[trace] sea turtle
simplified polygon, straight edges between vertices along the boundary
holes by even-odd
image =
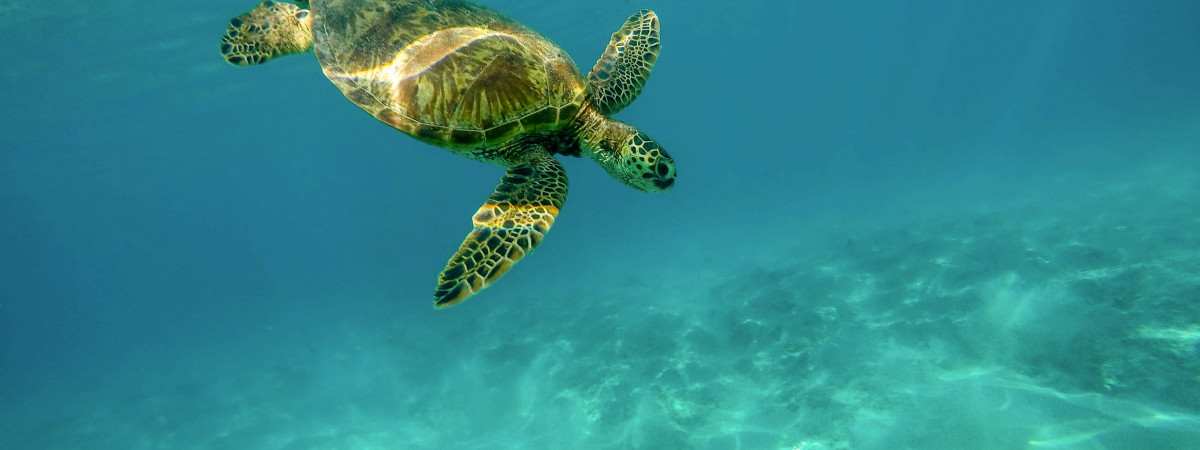
[[[472,159],[508,168],[492,195],[473,216],[474,227],[439,275],[433,306],[440,308],[457,304],[491,284],[540,243],[565,201],[568,183],[564,169],[554,155],[586,156],[598,162],[610,175],[629,186],[646,192],[666,192],[675,182],[675,163],[659,144],[634,127],[608,117],[629,105],[644,87],[660,50],[658,17],[650,10],[635,12],[613,36],[605,51],[585,79],[566,52],[538,33],[492,9],[465,1],[443,0],[315,0],[293,3],[267,1],[231,20],[219,48],[228,63],[244,66],[263,63],[273,58],[313,50],[325,74],[348,99],[379,120],[418,139]]]

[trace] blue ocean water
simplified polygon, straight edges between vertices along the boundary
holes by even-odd
[[[653,196],[624,187],[589,160],[563,158],[572,181],[567,204],[542,246],[490,289],[449,310],[431,308],[434,281],[503,171],[418,142],[374,120],[344,99],[307,54],[244,69],[225,64],[216,48],[228,20],[255,4],[230,0],[194,3],[5,0],[0,6],[0,138],[0,449],[1024,449],[1200,449],[1200,86],[1200,3],[1190,0],[1110,1],[738,2],[719,5],[676,0],[535,2],[485,1],[561,44],[586,72],[628,13],[651,7],[661,18],[663,51],[645,92],[617,118],[638,126],[670,150],[680,168],[675,190]]]

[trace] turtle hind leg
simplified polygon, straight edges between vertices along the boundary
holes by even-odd
[[[310,11],[289,3],[265,1],[249,12],[231,19],[225,35],[221,37],[220,51],[228,63],[242,66],[263,63],[274,58],[308,51],[313,45],[312,18]]]
[[[630,16],[622,27],[612,35],[609,45],[588,76],[593,92],[593,103],[604,115],[611,115],[625,108],[639,95],[648,79],[661,48],[659,40],[659,23],[656,15],[651,10],[642,10]]]
[[[498,279],[518,261],[537,247],[553,223],[566,198],[567,188],[567,177],[562,165],[551,155],[540,148],[532,148],[527,154],[533,155],[526,162],[509,168],[492,195],[473,217],[474,227],[439,276],[434,303],[435,308],[444,308],[458,303],[483,289]]]

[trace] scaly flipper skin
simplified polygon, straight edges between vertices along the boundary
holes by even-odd
[[[524,149],[511,153],[527,155],[524,163],[509,168],[492,195],[473,217],[474,228],[440,274],[433,304],[437,308],[445,308],[460,302],[483,289],[498,279],[518,261],[537,247],[553,223],[566,198],[568,183],[564,167],[539,145],[528,145]]]
[[[593,91],[592,102],[603,115],[612,115],[628,106],[640,93],[648,80],[661,48],[659,40],[659,24],[656,16],[651,10],[642,10],[630,16],[620,30],[612,35],[610,43],[587,77]]]
[[[293,4],[270,1],[265,1],[249,12],[232,19],[226,33],[221,39],[220,51],[228,63],[242,66],[260,64],[277,57],[306,52],[313,46],[312,18],[309,11]]]

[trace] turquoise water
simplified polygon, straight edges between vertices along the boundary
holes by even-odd
[[[108,2],[4,0],[0,10],[0,211],[0,449],[1026,449],[1200,449],[1200,93],[1200,4],[1193,1],[837,2],[744,2],[719,5],[680,1],[486,2],[546,34],[588,69],[628,13],[652,7],[662,20],[663,53],[643,95],[618,117],[660,140],[679,164],[679,182],[668,194],[641,194],[611,179],[590,160],[563,159],[572,181],[566,206],[542,246],[493,287],[447,311],[430,307],[437,274],[470,227],[469,219],[503,171],[427,146],[378,123],[343,98],[308,55],[241,69],[222,62],[216,46],[229,18],[251,8],[253,2]]]

